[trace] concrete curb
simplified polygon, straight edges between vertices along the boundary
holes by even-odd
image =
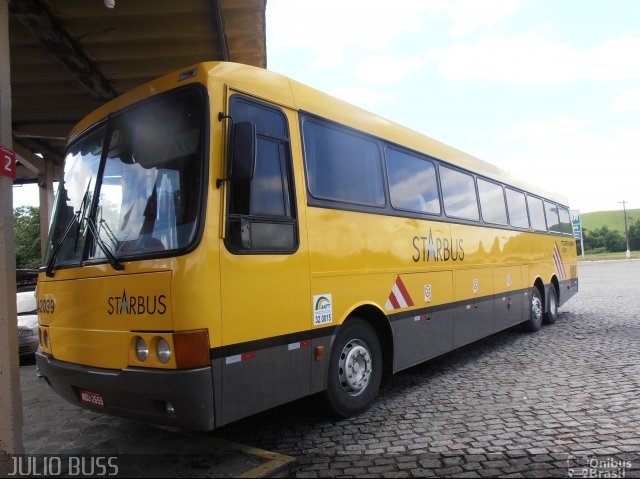
[[[278,453],[268,451],[250,446],[223,440],[216,440],[219,444],[221,448],[231,449],[240,451],[246,454],[256,456],[266,460],[266,462],[236,477],[245,478],[261,478],[282,477],[286,476],[285,471],[289,472],[296,462],[296,458]]]

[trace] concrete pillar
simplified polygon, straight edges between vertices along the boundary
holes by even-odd
[[[54,198],[53,185],[53,171],[54,167],[53,162],[45,160],[44,164],[45,170],[44,174],[40,175],[38,179],[39,191],[40,219],[41,256],[42,260],[44,258],[47,246],[48,230],[51,219]]]
[[[15,241],[13,223],[12,181],[8,178],[0,176],[0,454],[23,454],[22,431],[22,408],[19,375],[19,362],[17,337],[16,290],[15,255]],[[8,0],[0,0],[0,143],[9,148],[12,146],[11,103],[8,4]]]

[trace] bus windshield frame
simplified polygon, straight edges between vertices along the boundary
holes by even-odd
[[[67,148],[63,178],[59,186],[52,218],[45,261],[47,274],[51,276],[54,269],[109,262],[117,269],[121,269],[119,260],[176,256],[192,250],[200,239],[203,220],[207,165],[205,160],[208,112],[205,89],[198,85],[188,85],[144,100],[108,117],[75,139]]]

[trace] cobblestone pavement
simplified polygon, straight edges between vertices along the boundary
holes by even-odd
[[[383,382],[377,402],[370,411],[356,418],[334,422],[316,411],[313,401],[305,400],[235,423],[217,431],[215,435],[298,457],[297,477],[365,476],[402,477],[454,476],[459,477],[513,476],[640,477],[640,261],[584,263],[580,265],[580,292],[562,307],[558,322],[532,334],[515,329],[506,331],[395,375]]]
[[[640,477],[640,260],[580,264],[580,293],[562,307],[558,323],[531,334],[511,329],[385,379],[376,403],[368,412],[352,419],[335,421],[321,412],[312,399],[301,400],[243,420],[207,434],[168,430],[82,410],[56,397],[44,383],[32,377],[33,367],[28,365],[22,382],[25,414],[25,447],[28,453],[121,453],[138,454],[140,474],[167,476],[219,476],[223,469],[233,477],[238,457],[229,458],[224,467],[205,455],[225,439],[298,458],[297,477],[367,476],[380,477],[423,477],[444,476],[467,477],[506,476]],[[239,463],[245,469],[259,465],[259,458],[246,456]]]

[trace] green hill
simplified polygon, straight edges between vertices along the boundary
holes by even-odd
[[[615,210],[613,211],[604,211],[585,213],[581,214],[581,220],[583,228],[591,231],[606,226],[611,230],[616,230],[624,235],[624,215],[623,210]],[[640,209],[629,209],[627,212],[629,226],[640,219]]]

